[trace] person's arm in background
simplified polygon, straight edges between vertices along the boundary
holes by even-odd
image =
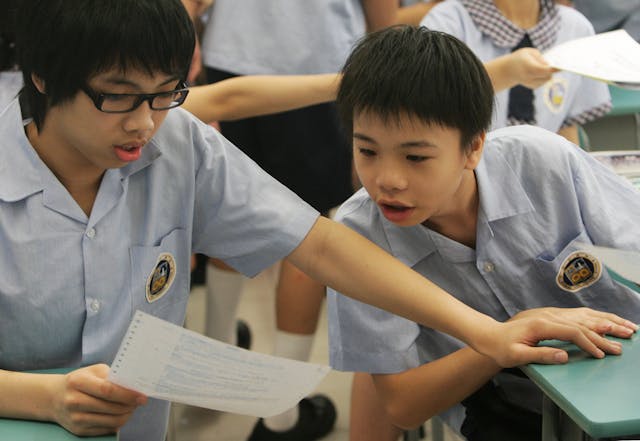
[[[551,79],[552,75],[558,70],[549,65],[543,57],[540,51],[534,48],[523,48],[508,54],[497,58],[484,63],[496,93],[513,87],[519,85],[532,89],[536,89]],[[577,145],[580,145],[579,130],[577,125],[571,125],[560,128],[557,133]]]
[[[576,125],[572,125],[566,126],[560,128],[557,133],[578,146],[580,146],[579,127]]]
[[[522,48],[511,53],[491,60],[484,63],[496,93],[513,87],[519,85],[532,89],[536,89],[551,79],[552,76],[557,70],[549,65],[543,57],[540,51],[534,48]]]
[[[394,24],[398,7],[398,0],[360,0],[365,14],[368,33],[385,28]]]
[[[235,77],[212,84],[192,87],[182,107],[187,110],[206,123],[217,121],[232,120],[280,112],[293,109],[335,100],[340,80],[340,74],[319,74],[317,75],[262,75]]]
[[[429,0],[427,1],[421,1],[417,3],[403,7],[399,7],[396,16],[395,24],[404,24],[418,26],[423,18],[434,6],[443,0]]]

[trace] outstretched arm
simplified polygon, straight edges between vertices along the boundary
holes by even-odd
[[[583,328],[546,318],[524,318],[513,322],[501,323],[468,307],[363,237],[342,225],[321,217],[312,228],[305,239],[288,257],[292,263],[318,281],[346,295],[389,311],[414,321],[449,334],[464,341],[480,353],[490,356],[501,366],[508,367],[534,362],[549,363],[565,363],[569,357],[566,352],[555,348],[534,346],[541,340],[556,339],[571,341],[595,357],[602,358],[609,345],[606,339],[594,332]]]
[[[280,112],[293,109],[335,100],[340,80],[340,74],[317,74],[319,75],[244,76],[232,78],[208,85],[191,87],[183,107],[205,122],[232,120]]]

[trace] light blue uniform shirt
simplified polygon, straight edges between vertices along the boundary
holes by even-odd
[[[18,101],[14,101],[0,116],[0,365],[0,369],[25,370],[81,366],[112,361],[134,312],[138,309],[177,324],[182,324],[189,293],[190,255],[195,252],[221,258],[246,275],[253,275],[289,254],[305,236],[319,214],[267,174],[214,130],[180,108],[170,111],[164,123],[145,148],[140,159],[122,168],[106,170],[91,213],[88,218],[32,148],[25,134]],[[120,433],[122,441],[164,440],[169,407],[167,402],[150,400],[148,404],[139,408]],[[174,276],[165,293],[154,298],[150,286],[154,270],[160,267],[161,257],[174,263],[170,271]]]
[[[610,110],[610,96],[606,84],[572,73],[562,71],[554,74],[552,80],[534,90],[534,102],[536,125],[556,133],[563,125],[583,124],[600,116]],[[506,47],[496,44],[496,40],[479,29],[466,7],[459,0],[449,0],[435,6],[421,21],[421,25],[433,30],[445,32],[454,36],[466,43],[481,61],[486,62],[510,53],[513,47]],[[594,35],[593,28],[587,19],[574,9],[557,5],[557,22],[541,30],[547,35],[539,35],[542,42],[555,41],[550,46],[578,38]],[[496,93],[496,104],[492,124],[493,129],[509,126],[507,118],[509,89]],[[500,30],[493,29],[497,35],[502,34],[506,36],[516,31],[515,24]],[[487,4],[486,8],[492,8],[497,11],[495,7]],[[554,31],[556,40],[551,39]],[[549,48],[537,47],[542,51]],[[484,3],[491,3],[491,0],[485,0]],[[487,12],[486,16],[491,17]]]
[[[215,0],[202,40],[203,65],[236,74],[298,74],[331,73],[340,70],[356,40],[365,34],[366,26],[361,0]]]
[[[422,226],[400,227],[386,220],[363,188],[340,207],[336,219],[368,238],[471,307],[502,321],[525,309],[547,306],[568,307],[586,306],[615,313],[636,322],[640,322],[640,298],[637,293],[613,281],[600,263],[599,278],[592,277],[589,285],[572,292],[562,288],[556,280],[563,268],[569,268],[567,258],[580,250],[579,242],[640,251],[640,238],[637,223],[640,218],[640,194],[627,182],[560,136],[532,126],[515,126],[494,131],[487,138],[482,159],[475,172],[479,190],[479,207],[475,250]],[[434,360],[461,348],[464,344],[451,337],[379,309],[345,297],[329,289],[327,301],[328,307],[331,364],[335,369],[376,373],[398,373]]]

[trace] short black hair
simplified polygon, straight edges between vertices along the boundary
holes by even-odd
[[[464,43],[452,36],[422,27],[404,26],[393,26],[370,34],[362,38],[351,53],[342,69],[343,77],[338,94],[337,103],[341,118],[350,134],[353,129],[353,118],[356,113],[371,113],[387,121],[399,123],[401,116],[415,117],[424,122],[454,128],[460,130],[462,147],[468,146],[475,136],[488,129],[491,122],[494,103],[494,93],[492,84],[482,63]]]
[[[129,69],[139,69],[149,73],[162,72],[185,80],[188,71],[195,43],[195,33],[190,19],[180,0],[21,0],[17,16],[17,41],[18,61],[23,73],[25,86],[21,92],[21,98],[39,129],[42,125],[48,108],[72,98],[93,76],[113,68],[121,69],[124,73]],[[40,94],[31,79],[33,73],[44,81],[46,94]]]

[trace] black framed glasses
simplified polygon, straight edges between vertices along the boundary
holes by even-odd
[[[180,106],[185,100],[188,94],[189,90],[185,82],[181,82],[175,90],[150,94],[119,94],[99,93],[95,91],[87,86],[81,88],[94,103],[95,107],[99,110],[106,113],[126,113],[134,110],[140,106],[143,102],[147,101],[152,110],[166,110]]]

